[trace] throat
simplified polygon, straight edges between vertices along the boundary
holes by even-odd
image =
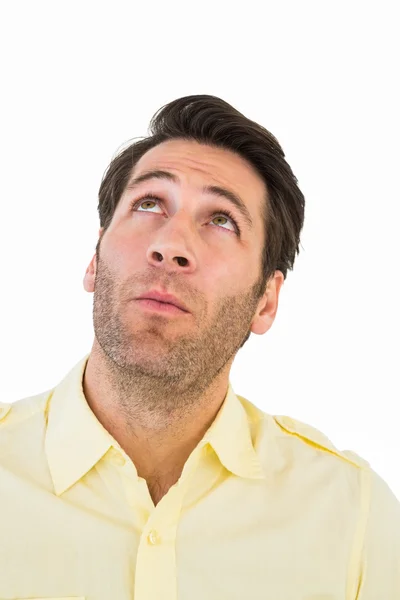
[[[159,478],[155,478],[147,481],[148,490],[155,507],[167,493],[172,486],[176,484],[179,478],[180,477],[166,481]]]

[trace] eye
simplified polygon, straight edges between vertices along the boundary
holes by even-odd
[[[135,210],[138,207],[144,204],[153,203],[157,203],[161,201],[160,199],[152,195],[146,195],[136,201],[133,201],[132,205],[131,206],[131,210]]]
[[[225,209],[212,214],[212,220],[219,218],[229,219],[234,227],[234,230],[230,230],[223,227],[223,228],[230,232],[240,236],[240,229],[232,213],[228,210]],[[155,203],[158,205],[162,200],[156,196],[152,194],[146,194],[146,195],[132,202],[130,207],[131,211],[135,210],[143,205]],[[147,209],[143,211],[145,212],[149,212]],[[150,209],[155,207],[149,206]],[[142,210],[137,212],[143,212]],[[226,223],[222,223],[223,226]],[[218,226],[217,226],[215,227],[222,228]]]
[[[238,225],[231,212],[227,210],[223,210],[219,212],[214,214],[212,220],[219,219],[217,218],[229,219],[233,225],[235,230],[231,232],[239,234],[240,232]]]

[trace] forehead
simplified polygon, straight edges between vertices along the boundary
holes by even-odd
[[[195,141],[181,140],[171,140],[162,143],[145,153],[136,164],[132,176],[137,176],[148,170],[161,169],[176,171],[183,184],[189,184],[198,180],[219,184],[231,189],[240,195],[246,203],[252,205],[255,210],[261,202],[265,202],[266,188],[264,181],[251,164],[242,157],[227,149],[208,146]]]

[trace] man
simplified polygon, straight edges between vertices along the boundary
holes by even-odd
[[[400,504],[384,481],[356,453],[339,451],[321,432],[290,418],[269,415],[233,391],[228,377],[235,355],[252,334],[265,334],[274,322],[282,283],[294,263],[304,219],[304,198],[275,136],[215,96],[183,97],[163,107],[152,119],[150,136],[129,146],[112,160],[99,190],[100,238],[84,278],[84,290],[94,293],[94,341],[92,349],[53,390],[0,407],[0,469],[1,525],[0,598],[86,598],[90,600],[256,600],[400,600]]]

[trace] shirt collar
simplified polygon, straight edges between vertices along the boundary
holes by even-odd
[[[234,391],[229,381],[227,394],[217,415],[204,437],[204,441],[210,443],[222,464],[230,471],[240,477],[254,479],[264,479],[266,475],[259,458],[254,448],[252,437],[252,429],[256,424],[247,414],[243,405]],[[257,410],[257,414],[262,413]]]
[[[87,355],[78,362],[50,394],[48,409],[48,416],[45,447],[48,463],[56,494],[61,494],[90,470],[116,442],[97,419],[88,404],[84,395],[82,383],[84,373],[89,355]]]
[[[87,473],[107,452],[112,446],[122,451],[120,445],[102,425],[91,410],[84,395],[82,383],[89,354],[78,362],[59,384],[50,392],[47,416],[47,427],[45,443],[45,451],[56,494],[60,495]],[[227,393],[223,403],[216,417],[204,437],[201,445],[210,443],[224,467],[236,475],[244,478],[263,479],[265,475],[260,461],[253,446],[249,418],[243,406],[229,382]]]

